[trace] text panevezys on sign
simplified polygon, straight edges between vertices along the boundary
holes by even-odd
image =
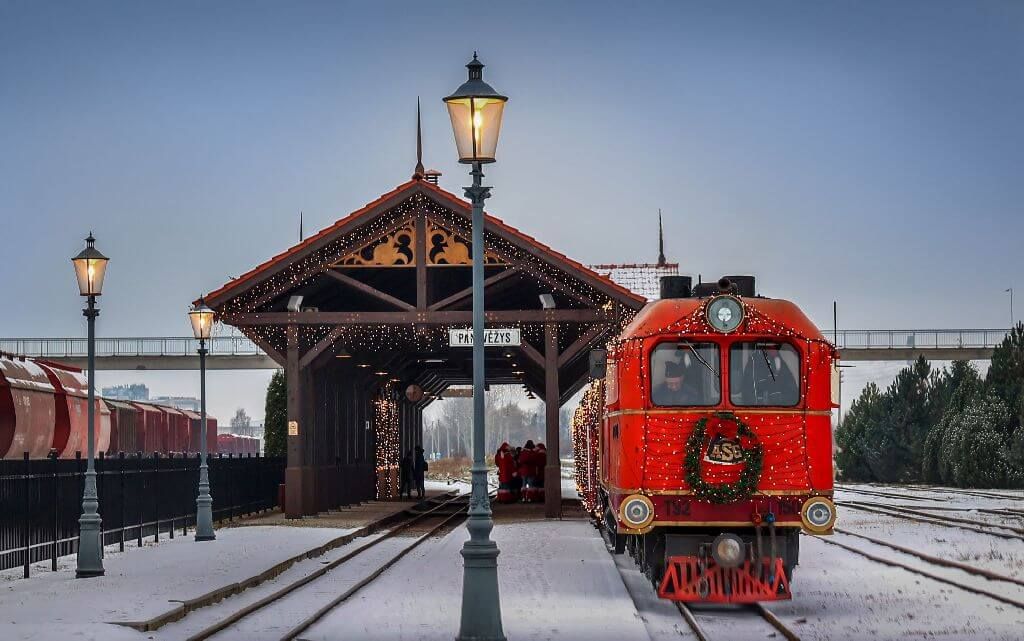
[[[496,347],[517,346],[521,345],[520,328],[493,328],[484,330],[485,341],[484,342],[485,347]],[[472,329],[449,329],[450,347],[472,347],[474,342]]]

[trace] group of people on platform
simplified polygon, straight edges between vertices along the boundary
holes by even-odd
[[[528,440],[523,447],[512,448],[507,442],[500,446],[495,455],[495,463],[497,467],[499,484],[496,501],[503,503],[513,503],[521,500],[525,502],[539,502],[544,500],[544,479],[546,460],[546,450],[543,443],[534,444],[533,440]]]
[[[399,464],[400,480],[400,487],[399,498],[405,497],[412,498],[412,492],[414,488],[418,498],[424,498],[425,492],[425,473],[429,467],[424,455],[424,449],[420,446],[415,446],[415,452],[408,449]]]

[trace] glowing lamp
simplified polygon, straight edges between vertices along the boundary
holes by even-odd
[[[72,260],[75,270],[81,296],[101,296],[106,267],[109,260],[95,248],[95,238],[91,234],[86,238],[87,246],[76,256]]]
[[[189,312],[189,318],[195,339],[205,340],[210,338],[214,321],[215,312],[205,304],[205,301],[201,298],[197,304]]]
[[[460,163],[490,163],[495,161],[495,153],[501,126],[503,110],[508,98],[499,94],[487,83],[482,80],[482,71],[484,64],[479,61],[475,52],[473,60],[466,65],[468,72],[468,80],[457,89],[454,93],[443,99],[448,109],[456,141]]]

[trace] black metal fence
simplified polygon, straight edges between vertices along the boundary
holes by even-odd
[[[76,553],[86,461],[78,455],[75,459],[27,459],[0,460],[0,570],[23,566],[25,578],[29,576],[30,564],[49,559],[55,571],[58,557]],[[127,540],[142,545],[144,538],[174,537],[176,532],[185,534],[195,523],[199,468],[199,456],[122,455],[98,458],[96,464],[100,514],[102,519],[104,545],[118,544],[122,551]],[[208,458],[214,521],[231,520],[238,516],[272,508],[278,504],[278,485],[283,482],[285,459],[254,456],[217,456]]]

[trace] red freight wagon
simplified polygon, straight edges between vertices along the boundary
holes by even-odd
[[[87,378],[80,370],[48,361],[36,361],[46,373],[55,391],[55,425],[52,444],[62,458],[73,458],[77,451],[84,456],[87,450],[88,416]],[[94,443],[96,452],[106,451],[109,447],[110,426],[109,412],[102,412],[102,403],[97,399],[97,405]]]
[[[139,411],[128,403],[104,399],[105,403],[110,411],[111,425],[110,447],[107,451],[108,455],[115,455],[119,452],[131,453],[139,451],[144,440],[144,424],[140,421],[135,421]]]
[[[217,419],[209,416],[207,416],[207,440],[208,452],[212,454],[218,452],[218,424]]]
[[[186,410],[182,410],[190,420],[190,428],[189,451],[195,453],[200,451],[201,417],[198,413]],[[207,449],[208,453],[215,453],[217,450],[217,423],[215,418],[207,416]]]
[[[165,443],[167,452],[186,452],[189,448],[189,441],[190,423],[189,419],[183,411],[173,407],[158,405],[157,408],[164,413],[167,427],[167,439]]]
[[[217,434],[218,452],[224,454],[232,454],[236,453],[237,441],[238,437],[232,434]]]
[[[167,433],[166,416],[155,406],[144,403],[135,402],[131,404],[139,411],[136,419],[137,423],[141,423],[143,427],[144,438],[141,444],[142,451],[146,453],[165,452],[166,448]]]
[[[55,421],[55,408],[54,389],[45,371],[30,360],[9,358],[0,355],[0,458],[19,458],[27,451],[32,459],[46,457],[52,444]]]

